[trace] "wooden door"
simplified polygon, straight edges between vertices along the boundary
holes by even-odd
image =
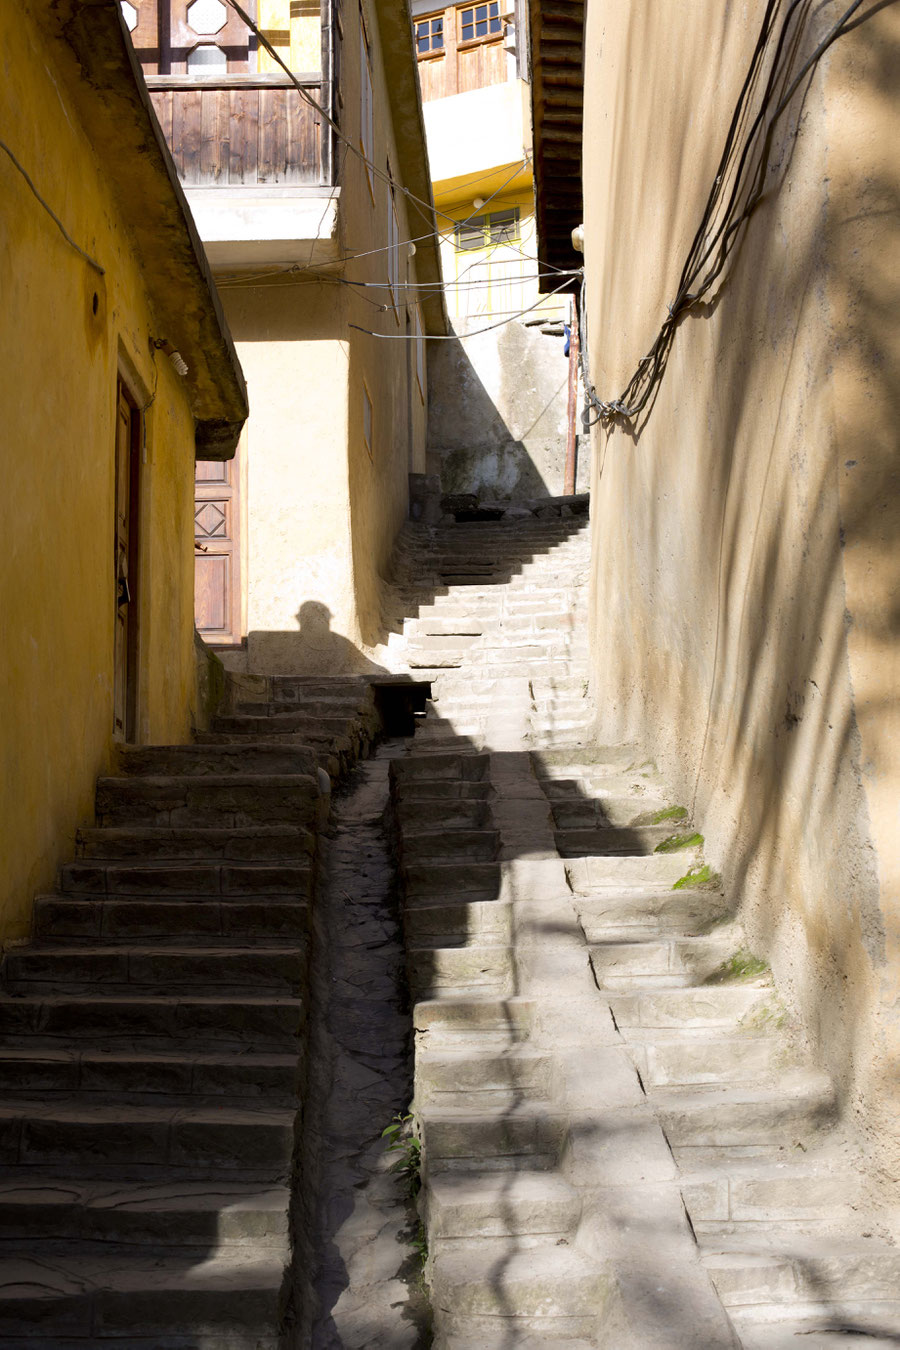
[[[114,654],[114,736],[128,742],[135,739],[137,718],[138,558],[139,488],[141,441],[141,422],[138,410],[120,377],[117,386],[114,569],[115,603]]]
[[[195,478],[195,624],[200,633],[211,645],[235,645],[241,642],[239,454],[229,461],[197,461]]]

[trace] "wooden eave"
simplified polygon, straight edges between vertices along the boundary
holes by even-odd
[[[244,378],[207,260],[164,136],[155,115],[116,0],[55,0],[40,19],[49,42],[56,44],[60,63],[82,124],[107,177],[140,259],[159,337],[180,352],[188,367],[185,384],[195,421],[197,458],[231,459],[249,410]]]
[[[546,270],[580,268],[583,256],[572,248],[571,231],[582,223],[583,50],[584,0],[529,0],[531,85],[538,257]],[[543,278],[541,291],[554,290],[553,278]],[[572,290],[578,284],[573,277]]]

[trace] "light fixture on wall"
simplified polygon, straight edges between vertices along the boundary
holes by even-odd
[[[485,203],[483,198],[477,196],[472,203],[474,210],[479,211],[483,207]]]
[[[168,356],[173,367],[177,374],[183,378],[187,375],[189,367],[182,356],[167,339],[153,339],[153,345],[157,350],[161,350]]]

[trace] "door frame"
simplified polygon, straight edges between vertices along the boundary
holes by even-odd
[[[135,743],[138,734],[140,698],[141,562],[142,543],[141,520],[142,468],[144,437],[144,410],[128,370],[121,361],[117,369],[115,411],[114,464],[113,583],[114,629],[113,671],[113,738],[126,743]],[[116,724],[119,672],[117,645],[118,638],[119,556],[118,524],[122,485],[120,480],[118,439],[120,402],[124,402],[130,410],[128,445],[128,508],[127,517],[128,543],[126,560],[129,595],[125,634],[124,673],[124,724],[120,729]]]

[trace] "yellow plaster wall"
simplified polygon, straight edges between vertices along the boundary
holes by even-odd
[[[900,920],[900,547],[897,434],[900,417],[900,334],[896,322],[900,268],[900,176],[896,154],[900,12],[881,7],[828,53],[791,113],[800,137],[776,136],[768,195],[752,220],[714,303],[680,325],[663,384],[639,435],[595,433],[592,498],[594,537],[592,640],[600,738],[635,737],[654,755],[704,829],[709,854],[741,904],[751,947],[768,958],[885,1179],[897,1177],[900,1158],[898,975]],[[665,6],[589,3],[585,63],[585,232],[592,375],[603,398],[618,395],[660,324],[699,219],[760,22],[759,7],[724,7],[716,0],[672,0]],[[841,5],[802,10],[815,32],[836,21]]]
[[[250,391],[251,414],[247,432],[247,666],[252,672],[288,673],[358,669],[370,664],[367,650],[381,642],[381,585],[396,535],[407,515],[409,471],[425,472],[425,401],[417,382],[414,343],[396,339],[412,329],[405,289],[392,302],[387,287],[388,185],[339,147],[341,253],[360,259],[291,276],[246,277],[233,286],[223,277],[221,292]],[[374,163],[399,173],[376,15],[366,12],[373,71],[375,139]],[[344,14],[343,88],[346,130],[357,137],[359,111],[359,9],[347,4]],[[405,244],[430,226],[396,194],[400,229],[400,282],[416,282],[415,258]],[[363,439],[363,385],[373,401],[374,451],[370,458]],[[328,608],[327,617],[321,609],[300,610],[307,603]],[[379,339],[360,329],[391,335]]]
[[[311,73],[321,70],[321,21],[319,0],[258,0],[258,22],[260,29],[292,71],[303,73]],[[258,55],[258,68],[260,72],[280,72],[281,68],[265,49],[260,48]]]
[[[95,777],[113,763],[114,451],[117,367],[124,359],[139,392],[154,396],[147,418],[147,458],[143,468],[140,739],[159,742],[183,740],[189,736],[195,685],[192,604],[193,422],[183,388],[166,358],[150,356],[149,338],[156,333],[142,274],[103,171],[83,134],[65,84],[72,71],[58,68],[27,8],[0,12],[0,123],[6,141],[72,236],[107,269],[102,278],[68,245],[4,153],[0,154],[0,407],[4,408],[0,447],[4,491],[0,508],[0,611],[3,633],[0,686],[0,939],[26,933],[34,891],[51,887],[58,864],[73,854],[75,829],[92,820]]]

